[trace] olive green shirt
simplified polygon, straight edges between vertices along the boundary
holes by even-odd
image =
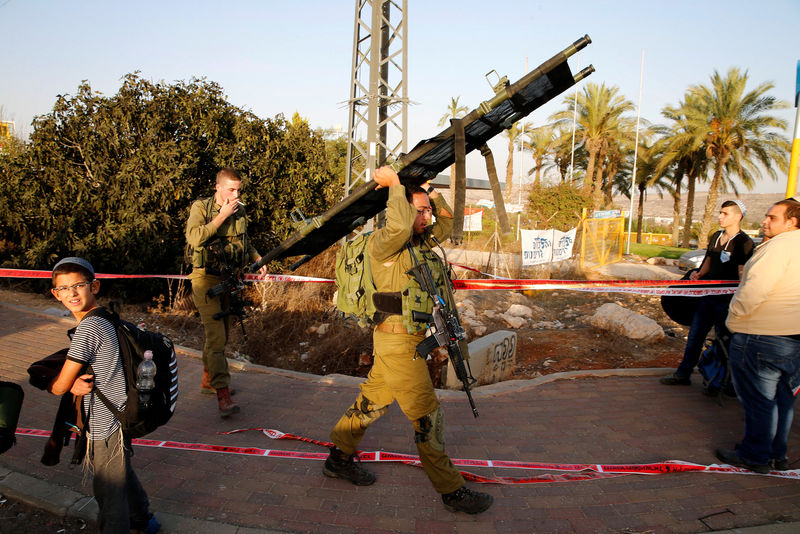
[[[212,221],[219,213],[220,208],[212,197],[195,201],[192,205],[186,227],[185,235],[187,244],[193,248],[192,262],[193,270],[189,278],[205,275],[205,265],[208,260],[205,246],[212,238],[221,237],[224,243],[235,244],[245,249],[242,259],[248,258],[252,261],[258,260],[260,256],[247,237],[247,219],[244,206],[239,206],[237,212],[230,216],[218,228]],[[235,265],[235,267],[242,267],[245,265]]]

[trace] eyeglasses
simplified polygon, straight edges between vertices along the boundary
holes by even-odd
[[[69,286],[61,286],[53,288],[53,292],[58,295],[59,295],[66,291],[79,290],[87,286],[89,286],[95,281],[86,281],[79,283],[73,284]]]
[[[427,213],[428,214],[432,214],[432,208],[423,208],[421,209],[417,209],[417,213],[419,214],[423,214]]]

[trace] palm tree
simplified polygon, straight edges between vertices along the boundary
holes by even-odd
[[[448,111],[441,117],[438,123],[438,126],[442,127],[452,119],[459,118],[467,114],[469,110],[466,106],[460,106],[459,103],[460,96],[453,98],[451,96],[451,101],[448,107]],[[450,167],[450,205],[454,207],[455,201],[455,162]]]
[[[670,143],[672,139],[668,136],[669,130],[666,126],[659,125],[654,127],[655,132],[662,134],[662,137],[658,138],[654,145],[654,149],[657,153],[657,159],[654,170],[667,176],[670,184],[671,194],[673,201],[673,213],[671,229],[672,237],[671,242],[672,246],[678,246],[680,239],[681,190],[686,172],[686,158],[676,158],[674,152]]]
[[[460,106],[459,103],[460,96],[456,97],[451,97],[451,101],[448,107],[448,111],[441,117],[438,123],[438,126],[443,126],[448,123],[450,119],[462,117],[467,114],[469,110],[466,106]]]
[[[620,180],[626,180],[630,182],[631,178],[636,139],[636,121],[631,118],[621,117],[617,122],[617,126],[613,136],[605,142],[598,158],[603,163],[598,166],[597,182],[600,186],[600,190],[593,193],[596,197],[595,204],[599,206],[602,192],[603,206],[608,206],[612,204],[613,189],[622,190],[627,189],[630,185],[621,185]],[[649,131],[648,122],[642,118],[644,132],[640,141],[640,148],[646,135],[652,137],[653,133]]]
[[[787,156],[790,146],[788,140],[774,130],[786,129],[786,121],[770,114],[771,111],[788,107],[787,103],[765,94],[775,86],[770,82],[762,83],[749,92],[745,92],[748,77],[747,72],[742,73],[736,68],[731,68],[724,77],[716,70],[711,77],[711,87],[701,85],[688,88],[692,98],[691,105],[686,108],[686,122],[691,130],[699,131],[705,128],[704,148],[713,166],[713,174],[705,207],[698,243],[699,249],[706,246],[719,193],[733,184],[732,179],[735,175],[750,190],[763,170],[775,180],[778,170],[786,172],[788,168]]]
[[[574,155],[573,157],[572,136],[572,128],[562,124],[556,126],[550,125],[554,132],[554,137],[551,155],[553,162],[551,165],[546,165],[544,169],[546,171],[551,168],[555,168],[559,174],[562,183],[566,182],[569,177],[569,171],[570,165],[574,165],[576,169],[586,167],[587,155],[583,145],[579,142],[574,146]],[[572,176],[573,181],[580,180],[582,175],[576,172]]]
[[[522,136],[528,128],[528,123],[522,125],[518,122],[514,122],[504,133],[508,139],[508,155],[506,168],[505,195],[506,202],[510,202],[513,183],[513,170],[514,150]]]
[[[556,142],[553,128],[549,126],[542,126],[542,127],[531,129],[526,132],[527,136],[527,140],[523,146],[532,153],[534,164],[532,168],[528,171],[528,175],[535,174],[534,183],[534,187],[538,187],[541,182],[541,176],[542,172],[545,167],[545,160],[553,154]]]
[[[637,221],[637,243],[641,243],[642,226],[643,218],[643,208],[646,197],[649,190],[654,190],[662,197],[665,190],[674,197],[674,188],[669,180],[664,173],[657,170],[660,157],[658,144],[650,141],[650,135],[645,135],[640,142],[638,153],[637,169],[635,182],[639,192],[638,200]]]
[[[611,146],[624,114],[634,109],[633,104],[620,95],[618,86],[608,87],[602,84],[587,83],[577,97],[567,96],[564,101],[568,108],[554,114],[551,118],[558,125],[571,125],[573,118],[573,111],[577,105],[577,121],[580,138],[588,154],[588,161],[583,183],[584,192],[592,194],[592,209],[598,209],[602,195],[602,183],[598,182],[596,166],[602,163],[601,152]]]
[[[697,182],[706,180],[708,161],[704,144],[707,130],[704,125],[690,124],[686,118],[691,108],[696,107],[695,97],[687,93],[677,107],[667,106],[662,111],[662,115],[673,123],[668,126],[660,128],[660,132],[663,136],[662,141],[663,145],[662,150],[663,156],[659,163],[658,172],[666,172],[667,167],[674,167],[673,182],[678,203],[680,200],[680,190],[684,175],[687,179],[686,208],[682,246],[688,249],[691,236],[691,231],[693,220],[695,190]],[[677,224],[679,217],[679,209],[674,209],[673,242],[677,244]]]

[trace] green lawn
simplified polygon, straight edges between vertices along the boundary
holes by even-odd
[[[684,248],[652,244],[638,244],[631,241],[630,248],[630,253],[646,257],[657,257],[672,258],[676,259],[689,250]]]

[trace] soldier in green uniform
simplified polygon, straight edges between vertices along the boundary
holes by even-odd
[[[389,187],[385,226],[371,234],[367,246],[372,276],[378,293],[396,293],[402,299],[402,313],[392,314],[376,326],[373,334],[374,350],[374,363],[357,399],[336,424],[330,436],[334,444],[322,470],[326,476],[346,479],[357,485],[369,485],[375,482],[375,475],[354,461],[358,445],[368,426],[384,414],[395,400],[414,427],[416,445],[423,468],[448,510],[477,514],[489,508],[493,500],[491,495],[473,491],[466,487],[464,479],[445,452],[444,433],[444,415],[431,381],[426,362],[414,349],[424,339],[426,324],[413,322],[411,311],[431,312],[432,301],[407,272],[419,261],[429,263],[441,295],[452,305],[452,290],[444,281],[443,264],[431,249],[432,238],[442,241],[449,236],[453,226],[452,213],[442,196],[430,189],[401,185],[397,174],[387,166],[375,171],[374,180],[381,187]],[[429,227],[432,211],[437,222]]]
[[[191,281],[194,301],[204,326],[205,338],[203,357],[204,368],[201,386],[203,392],[216,394],[221,417],[227,417],[241,410],[231,399],[230,376],[224,350],[228,337],[230,322],[230,315],[220,319],[214,319],[213,315],[228,308],[230,304],[228,293],[209,298],[207,291],[222,281],[220,274],[224,264],[236,269],[243,268],[250,261],[258,261],[260,256],[247,238],[247,221],[244,206],[239,200],[242,179],[239,173],[231,168],[223,168],[216,175],[215,194],[211,197],[195,201],[191,208],[185,232],[187,243],[191,250],[192,272],[188,277]],[[261,268],[261,274],[265,274],[266,266]]]

